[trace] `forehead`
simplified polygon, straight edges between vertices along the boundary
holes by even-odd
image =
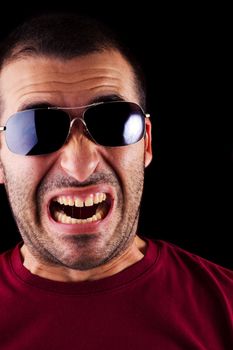
[[[10,62],[3,67],[0,78],[0,86],[1,98],[4,104],[4,109],[10,113],[20,109],[23,104],[34,102],[48,102],[59,105],[65,106],[69,106],[88,103],[91,98],[109,94],[114,94],[129,100],[137,102],[138,98],[136,91],[134,74],[130,65],[122,56],[119,52],[110,50],[98,53],[94,53],[68,60],[64,60],[52,57],[39,56],[29,56]]]

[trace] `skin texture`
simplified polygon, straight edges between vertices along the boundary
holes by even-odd
[[[144,169],[152,160],[151,141],[151,128],[150,121],[146,119],[146,137],[135,144],[126,147],[106,148],[95,144],[85,136],[79,124],[75,125],[66,144],[56,152],[42,156],[22,156],[11,153],[6,146],[4,135],[0,134],[0,155],[1,159],[0,182],[5,184],[12,210],[24,241],[21,251],[25,267],[37,275],[59,281],[78,281],[98,279],[114,274],[142,259],[145,243],[136,234],[140,202],[143,189]],[[4,125],[11,114],[35,104],[47,103],[58,106],[71,107],[86,105],[98,99],[113,95],[128,101],[139,103],[134,82],[134,76],[128,63],[117,51],[110,50],[99,53],[95,53],[70,60],[65,60],[49,57],[29,57],[11,62],[3,67],[0,78],[0,90],[4,107],[2,112],[0,125]],[[98,192],[110,193],[113,202],[111,211],[104,220],[92,225],[82,225],[74,232],[63,225],[53,225],[48,213],[48,205],[51,198],[60,194],[86,196]],[[81,112],[73,111],[72,118]]]

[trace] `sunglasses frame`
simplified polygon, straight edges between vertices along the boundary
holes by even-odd
[[[135,105],[140,108],[141,111],[145,118],[150,118],[150,114],[144,112],[143,108],[137,103],[128,101],[121,100],[119,101],[107,101],[97,102],[90,104],[80,106],[76,107],[69,107],[53,106],[49,106],[44,108],[40,108],[30,109],[19,111],[13,114],[9,117],[7,121],[12,117],[16,115],[18,114],[16,113],[26,112],[32,110],[61,110],[65,112],[70,110],[76,110],[85,109],[82,113],[81,117],[76,117],[72,118],[70,114],[70,113],[67,112],[67,115],[70,119],[70,123],[66,138],[64,142],[60,147],[58,150],[63,147],[63,146],[67,141],[70,135],[72,128],[74,124],[77,120],[81,121],[84,127],[84,131],[86,134],[95,144],[100,145],[104,147],[118,147],[125,146],[127,145],[113,146],[104,146],[97,142],[90,132],[85,121],[85,115],[86,111],[96,106],[106,104],[127,103]],[[7,122],[5,126],[0,126],[0,132],[5,131],[7,128]],[[14,152],[10,150],[12,153],[19,154],[19,153]],[[32,156],[38,156],[41,154],[36,154]],[[27,154],[24,156],[28,156]],[[51,153],[46,153],[49,154]]]

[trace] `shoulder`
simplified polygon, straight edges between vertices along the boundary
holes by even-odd
[[[9,256],[13,253],[11,252],[15,249],[13,248],[11,249],[0,253],[0,267],[1,265],[1,264],[5,262],[5,261],[9,259]]]
[[[11,260],[14,255],[15,255],[18,250],[18,246],[17,246],[5,251],[0,253],[0,275],[4,274],[7,271],[9,271],[11,263]]]
[[[178,264],[187,264],[191,267],[193,267],[198,266],[213,272],[216,271],[222,272],[224,274],[233,276],[233,270],[229,269],[211,261],[202,257],[179,246],[167,241],[161,240],[154,240],[154,243],[157,243],[159,247],[160,252],[166,257],[169,258]]]
[[[181,281],[184,280],[195,281],[195,283],[205,284],[210,285],[217,288],[223,288],[227,291],[233,292],[233,270],[228,269],[193,253],[186,250],[172,243],[166,241],[160,240],[153,240],[152,242],[158,246],[158,255],[157,268],[169,275],[172,275],[174,279],[175,277]]]

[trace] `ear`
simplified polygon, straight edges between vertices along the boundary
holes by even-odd
[[[153,156],[152,153],[152,137],[151,130],[152,128],[151,123],[149,118],[146,118],[145,120],[146,126],[145,124],[146,128],[145,143],[145,167],[147,167],[151,162]]]

